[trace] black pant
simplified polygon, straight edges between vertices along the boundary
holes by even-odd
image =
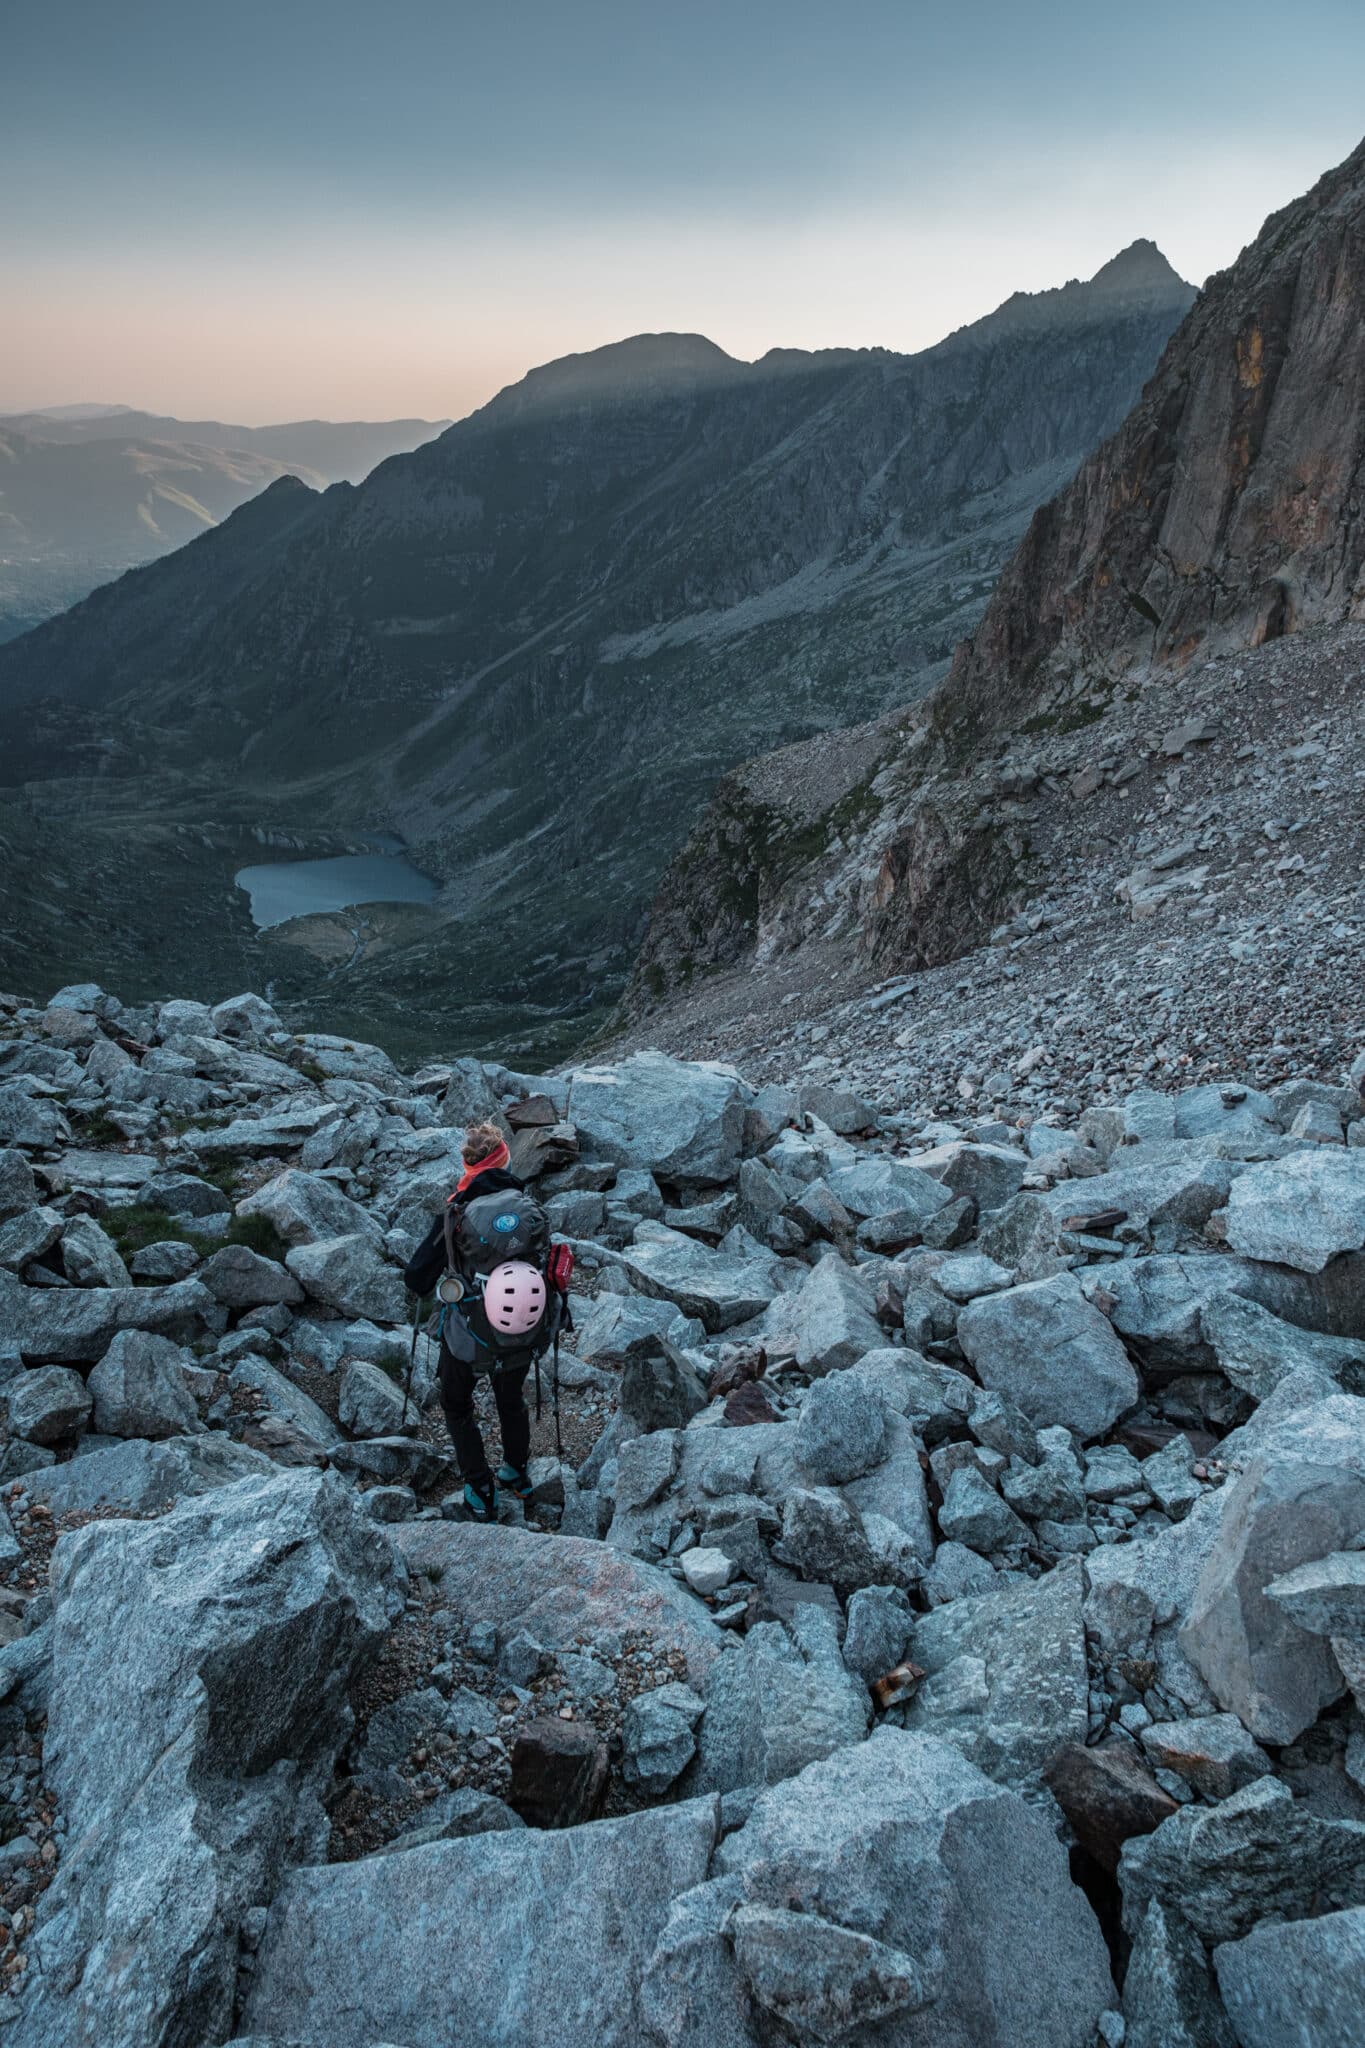
[[[463,1480],[486,1492],[494,1484],[474,1410],[476,1375],[473,1364],[459,1360],[443,1342],[439,1372],[439,1396]],[[491,1375],[505,1461],[520,1470],[527,1465],[530,1447],[530,1418],[522,1395],[528,1368],[527,1364],[503,1364]]]

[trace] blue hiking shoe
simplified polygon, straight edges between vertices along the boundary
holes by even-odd
[[[532,1488],[528,1470],[504,1462],[495,1474],[498,1488],[523,1501],[528,1498]]]
[[[486,1492],[468,1481],[464,1488],[461,1518],[470,1522],[487,1524],[496,1521],[496,1495],[491,1486]]]

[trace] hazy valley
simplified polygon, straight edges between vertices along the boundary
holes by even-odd
[[[215,526],[272,482],[291,473],[318,490],[339,479],[358,483],[381,459],[435,436],[447,422],[397,420],[383,423],[304,421],[257,428],[150,415],[128,407],[78,407],[0,416],[0,642],[16,637],[127,570],[168,553]]]

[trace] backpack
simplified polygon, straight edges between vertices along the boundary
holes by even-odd
[[[505,1261],[524,1261],[542,1270],[549,1247],[549,1224],[543,1207],[529,1192],[509,1192],[483,1194],[446,1213],[447,1262],[468,1283],[485,1277]]]
[[[527,1192],[508,1192],[486,1194],[445,1212],[445,1236],[448,1271],[457,1275],[465,1287],[459,1310],[477,1343],[496,1360],[522,1357],[537,1360],[572,1322],[567,1297],[574,1259],[567,1245],[551,1245],[548,1220],[541,1204]],[[500,1265],[517,1260],[533,1265],[546,1279],[546,1305],[539,1324],[528,1331],[509,1336],[490,1323],[483,1309],[481,1282]]]
[[[493,1374],[520,1352],[535,1369],[537,1420],[541,1413],[540,1358],[553,1345],[554,1361],[553,1391],[556,1453],[562,1458],[559,1400],[559,1349],[561,1334],[575,1328],[568,1295],[575,1259],[569,1244],[551,1242],[546,1212],[534,1197],[519,1190],[481,1196],[461,1206],[448,1203],[443,1216],[447,1270],[437,1288],[441,1304],[428,1319],[425,1333],[434,1344],[451,1344],[457,1328],[461,1339],[452,1345],[455,1355]],[[479,1283],[501,1263],[523,1257],[543,1272],[547,1291],[546,1307],[539,1327],[511,1339],[488,1323]],[[411,1395],[419,1326],[420,1301],[414,1315],[404,1408]],[[488,1364],[480,1365],[477,1354],[481,1350]],[[455,1329],[448,1328],[454,1310]]]

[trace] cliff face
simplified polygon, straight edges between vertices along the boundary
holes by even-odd
[[[1078,669],[1187,662],[1197,650],[1253,646],[1308,625],[1357,618],[1365,611],[1365,156],[1364,145],[1304,197],[1274,216],[1231,269],[1213,278],[1172,339],[1142,397],[1117,434],[1085,462],[1069,487],[1035,515],[976,632],[959,649],[941,699],[945,718],[965,716],[977,727],[1007,718]]]
[[[959,647],[945,681],[884,749],[855,833],[837,813],[838,791],[821,817],[784,801],[782,778],[754,763],[736,773],[659,889],[632,998],[644,1007],[688,978],[678,934],[702,934],[713,966],[835,938],[853,960],[885,970],[936,964],[966,952],[1027,889],[1026,838],[1006,771],[993,781],[990,758],[1004,742],[1024,762],[1041,737],[1099,723],[1140,671],[1179,672],[1197,656],[1257,646],[1285,634],[1365,617],[1365,144],[1302,199],[1273,217],[1232,268],[1212,279],[1165,349],[1155,373],[1121,427],[1033,517],[975,631]],[[758,780],[766,787],[761,823],[774,851],[765,856],[752,814],[737,833],[732,811]],[[817,770],[818,741],[781,757],[793,786]]]

